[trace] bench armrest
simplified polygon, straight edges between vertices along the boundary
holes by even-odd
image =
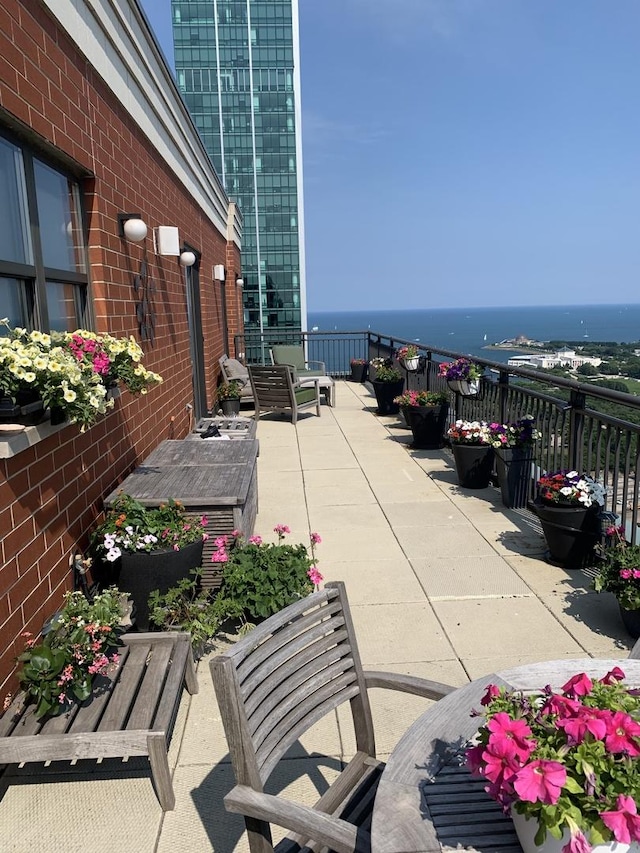
[[[306,368],[310,368],[311,365],[317,365],[324,375],[326,373],[326,369],[325,362],[317,360],[310,360],[305,362]]]

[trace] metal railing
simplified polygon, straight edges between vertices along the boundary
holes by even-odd
[[[473,361],[486,369],[478,396],[465,398],[453,391],[451,419],[459,418],[504,423],[532,415],[544,438],[535,446],[530,498],[535,498],[535,481],[540,473],[564,469],[586,473],[603,483],[607,490],[606,511],[619,517],[629,541],[638,542],[640,459],[640,397],[522,367],[514,367],[473,356]],[[438,372],[440,362],[458,358],[464,354],[444,349],[432,347],[370,331],[334,332],[317,331],[284,333],[275,330],[260,336],[237,336],[235,340],[236,356],[244,357],[247,363],[269,363],[269,347],[276,343],[302,344],[309,359],[323,361],[329,374],[339,379],[350,376],[350,359],[392,358],[396,362],[395,354],[400,346],[412,344],[418,348],[421,357],[419,370],[415,372],[404,371],[406,389],[447,390],[447,382]],[[547,387],[544,391],[528,386],[531,382]],[[620,407],[615,414],[605,411],[613,405]]]

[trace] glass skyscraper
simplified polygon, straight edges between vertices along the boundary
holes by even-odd
[[[245,327],[248,337],[257,332],[266,332],[272,340],[275,329],[306,330],[306,305],[304,251],[298,0],[171,0],[177,82],[228,195],[239,203],[244,223],[242,256],[243,260]]]

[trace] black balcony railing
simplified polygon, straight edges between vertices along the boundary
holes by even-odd
[[[563,469],[587,473],[602,482],[607,489],[606,510],[619,518],[630,541],[638,543],[640,456],[640,397],[520,367],[512,367],[473,356],[473,361],[486,369],[478,397],[464,398],[452,392],[452,418],[506,422],[532,414],[543,437],[536,447],[530,497],[535,498],[535,480],[540,473]],[[350,359],[355,358],[394,357],[398,347],[414,343],[422,356],[420,369],[414,373],[405,372],[406,388],[444,391],[447,382],[438,374],[438,363],[461,357],[461,353],[428,346],[370,331],[334,332],[272,330],[261,336],[237,336],[235,340],[236,356],[246,359],[246,363],[270,363],[270,346],[277,343],[304,345],[308,359],[323,361],[329,374],[339,379],[350,375]],[[537,388],[529,387],[535,381]],[[615,408],[615,414],[606,410]]]

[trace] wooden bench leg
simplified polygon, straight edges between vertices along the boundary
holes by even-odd
[[[198,693],[199,689],[195,668],[193,656],[191,649],[190,649],[186,659],[185,676],[185,682],[188,692],[193,695]]]
[[[147,737],[147,744],[153,782],[158,799],[163,811],[169,811],[175,809],[175,796],[168,761],[166,739],[164,733],[150,733]]]

